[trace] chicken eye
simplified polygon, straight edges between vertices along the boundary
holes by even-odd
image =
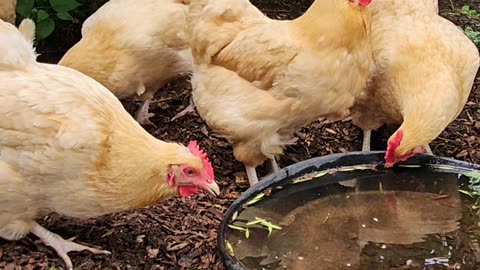
[[[184,173],[188,176],[190,177],[195,176],[196,173],[194,169],[190,168],[188,168],[184,170]]]

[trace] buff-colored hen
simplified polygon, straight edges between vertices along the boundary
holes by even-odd
[[[0,19],[7,22],[14,24],[15,23],[16,13],[16,0],[1,0],[0,3]]]
[[[131,97],[139,98],[143,103],[137,114],[137,121],[142,124],[153,124],[149,119],[153,114],[149,112],[150,102],[156,91],[168,82],[191,72],[192,64],[191,54],[184,34],[186,8],[185,0],[146,0],[140,2],[136,0],[111,0],[105,4],[86,20],[82,27],[82,39],[64,55],[59,64],[73,68],[93,78],[105,86],[120,99]]]
[[[374,61],[366,91],[357,99],[352,111],[353,123],[364,130],[363,150],[370,150],[370,132],[385,124],[401,124],[400,128],[389,138],[387,152],[385,157],[387,166],[407,159],[417,153],[421,153],[460,113],[468,98],[479,64],[479,53],[476,47],[456,25],[438,15],[438,4],[436,0],[423,1],[411,0],[377,0],[372,5],[372,37]]]
[[[192,0],[187,18],[187,32],[196,66],[192,77],[193,99],[200,115],[214,131],[225,137],[232,143],[235,157],[245,165],[250,184],[255,184],[258,180],[255,168],[269,158],[273,168],[278,169],[274,160],[275,156],[281,154],[284,146],[290,142],[294,131],[322,116],[340,119],[346,110],[353,105],[354,99],[365,86],[371,58],[369,0],[352,1],[346,0],[316,0],[305,14],[295,20],[283,21],[269,19],[247,0]]]
[[[71,251],[89,250],[96,253],[107,253],[101,250],[90,248],[68,241],[40,226],[35,220],[51,212],[78,218],[90,218],[105,214],[152,205],[160,199],[176,195],[187,196],[197,192],[199,188],[218,194],[219,188],[215,182],[211,164],[195,142],[191,142],[188,147],[175,143],[168,143],[152,137],[130,116],[116,97],[99,83],[75,70],[61,66],[38,63],[31,43],[34,25],[31,20],[24,20],[20,28],[21,34],[13,25],[0,21],[0,142],[0,237],[11,240],[17,240],[32,232],[46,244],[52,246],[64,260],[68,269],[73,267],[67,253]]]

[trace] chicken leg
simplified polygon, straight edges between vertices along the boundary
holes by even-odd
[[[189,100],[189,105],[181,111],[178,113],[173,117],[172,116],[171,122],[175,121],[175,120],[180,118],[186,115],[187,114],[195,112],[195,105],[193,101],[193,97],[191,96]]]
[[[52,247],[57,253],[64,261],[68,270],[73,270],[73,266],[72,262],[67,253],[71,251],[80,251],[87,250],[95,254],[111,254],[109,251],[93,248],[78,244],[68,240],[64,239],[58,235],[49,231],[37,223],[36,222],[31,232],[37,236],[45,244]]]
[[[425,153],[429,154],[430,155],[434,155],[429,145],[427,144],[425,147]]]
[[[371,143],[371,130],[363,130],[363,136],[362,151],[370,151]]]
[[[362,151],[370,151],[371,137],[371,130],[363,130],[363,136]],[[353,180],[349,180],[340,182],[338,183],[340,184],[347,187],[355,188],[355,190],[358,190],[358,186],[357,183],[358,183],[357,179],[351,179]]]
[[[270,167],[270,173],[274,173],[280,170],[280,169],[276,161],[275,157],[272,158],[274,159],[268,159]]]
[[[149,112],[149,108],[151,100],[151,98],[145,100],[136,114],[136,120],[139,124],[144,125],[150,125],[155,126],[155,124],[150,121],[149,118],[154,116],[156,114],[150,113]]]
[[[253,167],[245,165],[245,167],[246,171],[250,186],[252,186],[258,183],[258,178],[255,167]]]

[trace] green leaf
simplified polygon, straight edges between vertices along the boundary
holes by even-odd
[[[31,14],[32,10],[34,6],[34,0],[17,0],[16,11],[17,13],[25,18],[29,18]],[[4,1],[6,0],[1,0]]]
[[[233,247],[230,242],[226,241],[226,246],[228,251],[231,256],[235,256],[234,255]]]
[[[38,23],[49,18],[50,17],[48,13],[44,10],[39,10],[37,14],[37,20],[36,18],[37,23]]]
[[[61,12],[66,13],[64,12],[72,11],[82,5],[75,0],[49,0],[50,3],[53,9],[57,12]]]
[[[265,195],[264,193],[259,193],[258,195],[246,203],[247,206],[254,204],[262,199]]]
[[[36,2],[35,0],[36,4],[35,6],[41,8],[50,8],[51,6],[48,0],[36,0]]]
[[[247,229],[242,227],[241,227],[230,224],[229,223],[228,227],[235,230],[241,231],[245,231]]]
[[[47,37],[52,33],[55,27],[55,23],[53,19],[49,17],[49,18],[37,23],[36,28],[36,39],[39,40],[45,39]]]
[[[458,192],[462,193],[471,197],[471,198],[475,198],[474,197],[471,192],[461,189],[458,189]]]
[[[421,165],[411,164],[412,165],[406,164],[401,164],[397,165],[398,167],[413,168],[419,168],[423,167]]]
[[[73,16],[72,16],[67,12],[58,12],[56,15],[59,19],[67,21],[71,21],[74,20]]]
[[[231,222],[235,221],[238,215],[238,211],[235,211],[233,215],[232,214]]]

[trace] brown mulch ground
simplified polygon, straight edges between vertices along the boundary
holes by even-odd
[[[243,173],[243,166],[233,158],[230,145],[224,140],[214,136],[202,120],[196,115],[188,115],[174,122],[170,122],[171,117],[188,104],[190,85],[186,80],[179,80],[169,84],[157,94],[153,111],[156,115],[153,120],[158,128],[147,127],[148,131],[158,138],[185,143],[195,138],[207,150],[215,168],[218,181],[222,189],[222,195],[218,198],[213,198],[204,194],[199,194],[189,199],[176,198],[164,201],[150,208],[111,215],[92,220],[82,221],[53,216],[45,218],[41,223],[51,230],[66,238],[78,236],[77,241],[96,245],[112,251],[112,256],[94,255],[87,252],[70,254],[76,269],[223,269],[216,251],[216,231],[222,217],[222,213],[239,194],[246,189],[246,182],[236,182],[236,176]],[[332,124],[316,122],[300,131],[296,144],[288,147],[280,161],[280,165],[284,166],[313,157],[340,152],[361,150],[361,131],[346,121]],[[480,100],[479,77],[477,77],[471,96],[462,113],[431,145],[435,154],[476,163],[480,162]],[[12,242],[0,240],[0,269],[39,269],[64,268],[63,262],[52,249],[43,245],[32,235],[20,241]],[[75,27],[60,25],[55,35],[39,44],[40,61],[56,62],[68,48],[75,43],[79,35],[79,24]],[[279,19],[288,19],[301,15],[310,4],[312,0],[255,0],[260,8],[270,16]],[[479,18],[447,14],[452,11],[450,1],[440,0],[442,14],[460,26],[468,25],[480,30]],[[372,149],[384,149],[388,137],[393,128],[384,128],[373,134]],[[455,7],[459,8],[465,4],[480,10],[479,0],[455,1]],[[132,102],[124,102],[126,108],[132,113],[139,105]]]

